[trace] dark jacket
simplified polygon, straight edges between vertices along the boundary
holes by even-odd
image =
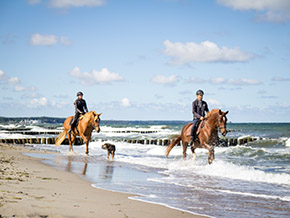
[[[88,112],[87,105],[86,106],[86,101],[84,99],[78,100],[80,99],[76,99],[74,103],[75,107],[75,113],[81,113]]]
[[[203,117],[205,116],[205,112],[208,112],[209,111],[207,103],[205,101],[201,101],[201,107],[199,106],[199,102],[196,98],[196,100],[192,102],[192,107],[193,119],[200,119],[198,118]]]

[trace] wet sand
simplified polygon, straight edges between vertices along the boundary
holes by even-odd
[[[74,173],[58,170],[42,163],[42,159],[35,158],[21,154],[24,153],[44,153],[47,151],[39,151],[31,150],[22,146],[6,145],[0,143],[0,217],[62,217],[112,217],[116,218],[135,217],[146,218],[159,217],[174,218],[179,217],[183,218],[190,217],[203,217],[181,211],[168,208],[164,206],[136,201],[128,199],[131,195],[122,193],[107,191],[91,187],[90,183]]]

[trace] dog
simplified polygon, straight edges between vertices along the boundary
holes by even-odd
[[[108,143],[104,143],[106,144],[102,145],[102,149],[104,149],[108,151],[107,155],[107,159],[109,159],[110,153],[112,157],[112,161],[114,158],[116,149],[115,145]]]

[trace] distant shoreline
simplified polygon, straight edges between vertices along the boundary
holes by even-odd
[[[31,120],[37,121],[41,121],[41,123],[50,124],[62,124],[65,120],[67,118],[59,117],[40,116],[34,117],[6,117],[0,116],[0,124],[4,124],[8,123],[11,124],[19,122],[26,120],[28,121]],[[107,124],[114,122],[116,123],[129,122],[133,123],[138,122],[152,122],[152,124],[160,122],[168,123],[170,122],[183,123],[187,123],[192,121],[190,120],[121,120],[110,119],[106,120],[102,120],[102,123],[109,123]],[[263,122],[230,122],[227,124],[289,124],[290,122],[290,121],[276,122],[272,122],[267,121]]]

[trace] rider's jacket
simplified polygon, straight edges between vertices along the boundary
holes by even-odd
[[[86,101],[84,99],[78,100],[80,99],[76,99],[74,103],[75,107],[75,113],[81,113],[88,112],[87,105],[86,106]]]
[[[196,98],[196,100],[192,102],[192,107],[193,119],[200,119],[198,118],[203,117],[205,116],[205,112],[208,112],[209,111],[208,106],[206,102],[202,100],[203,101],[198,101]]]

